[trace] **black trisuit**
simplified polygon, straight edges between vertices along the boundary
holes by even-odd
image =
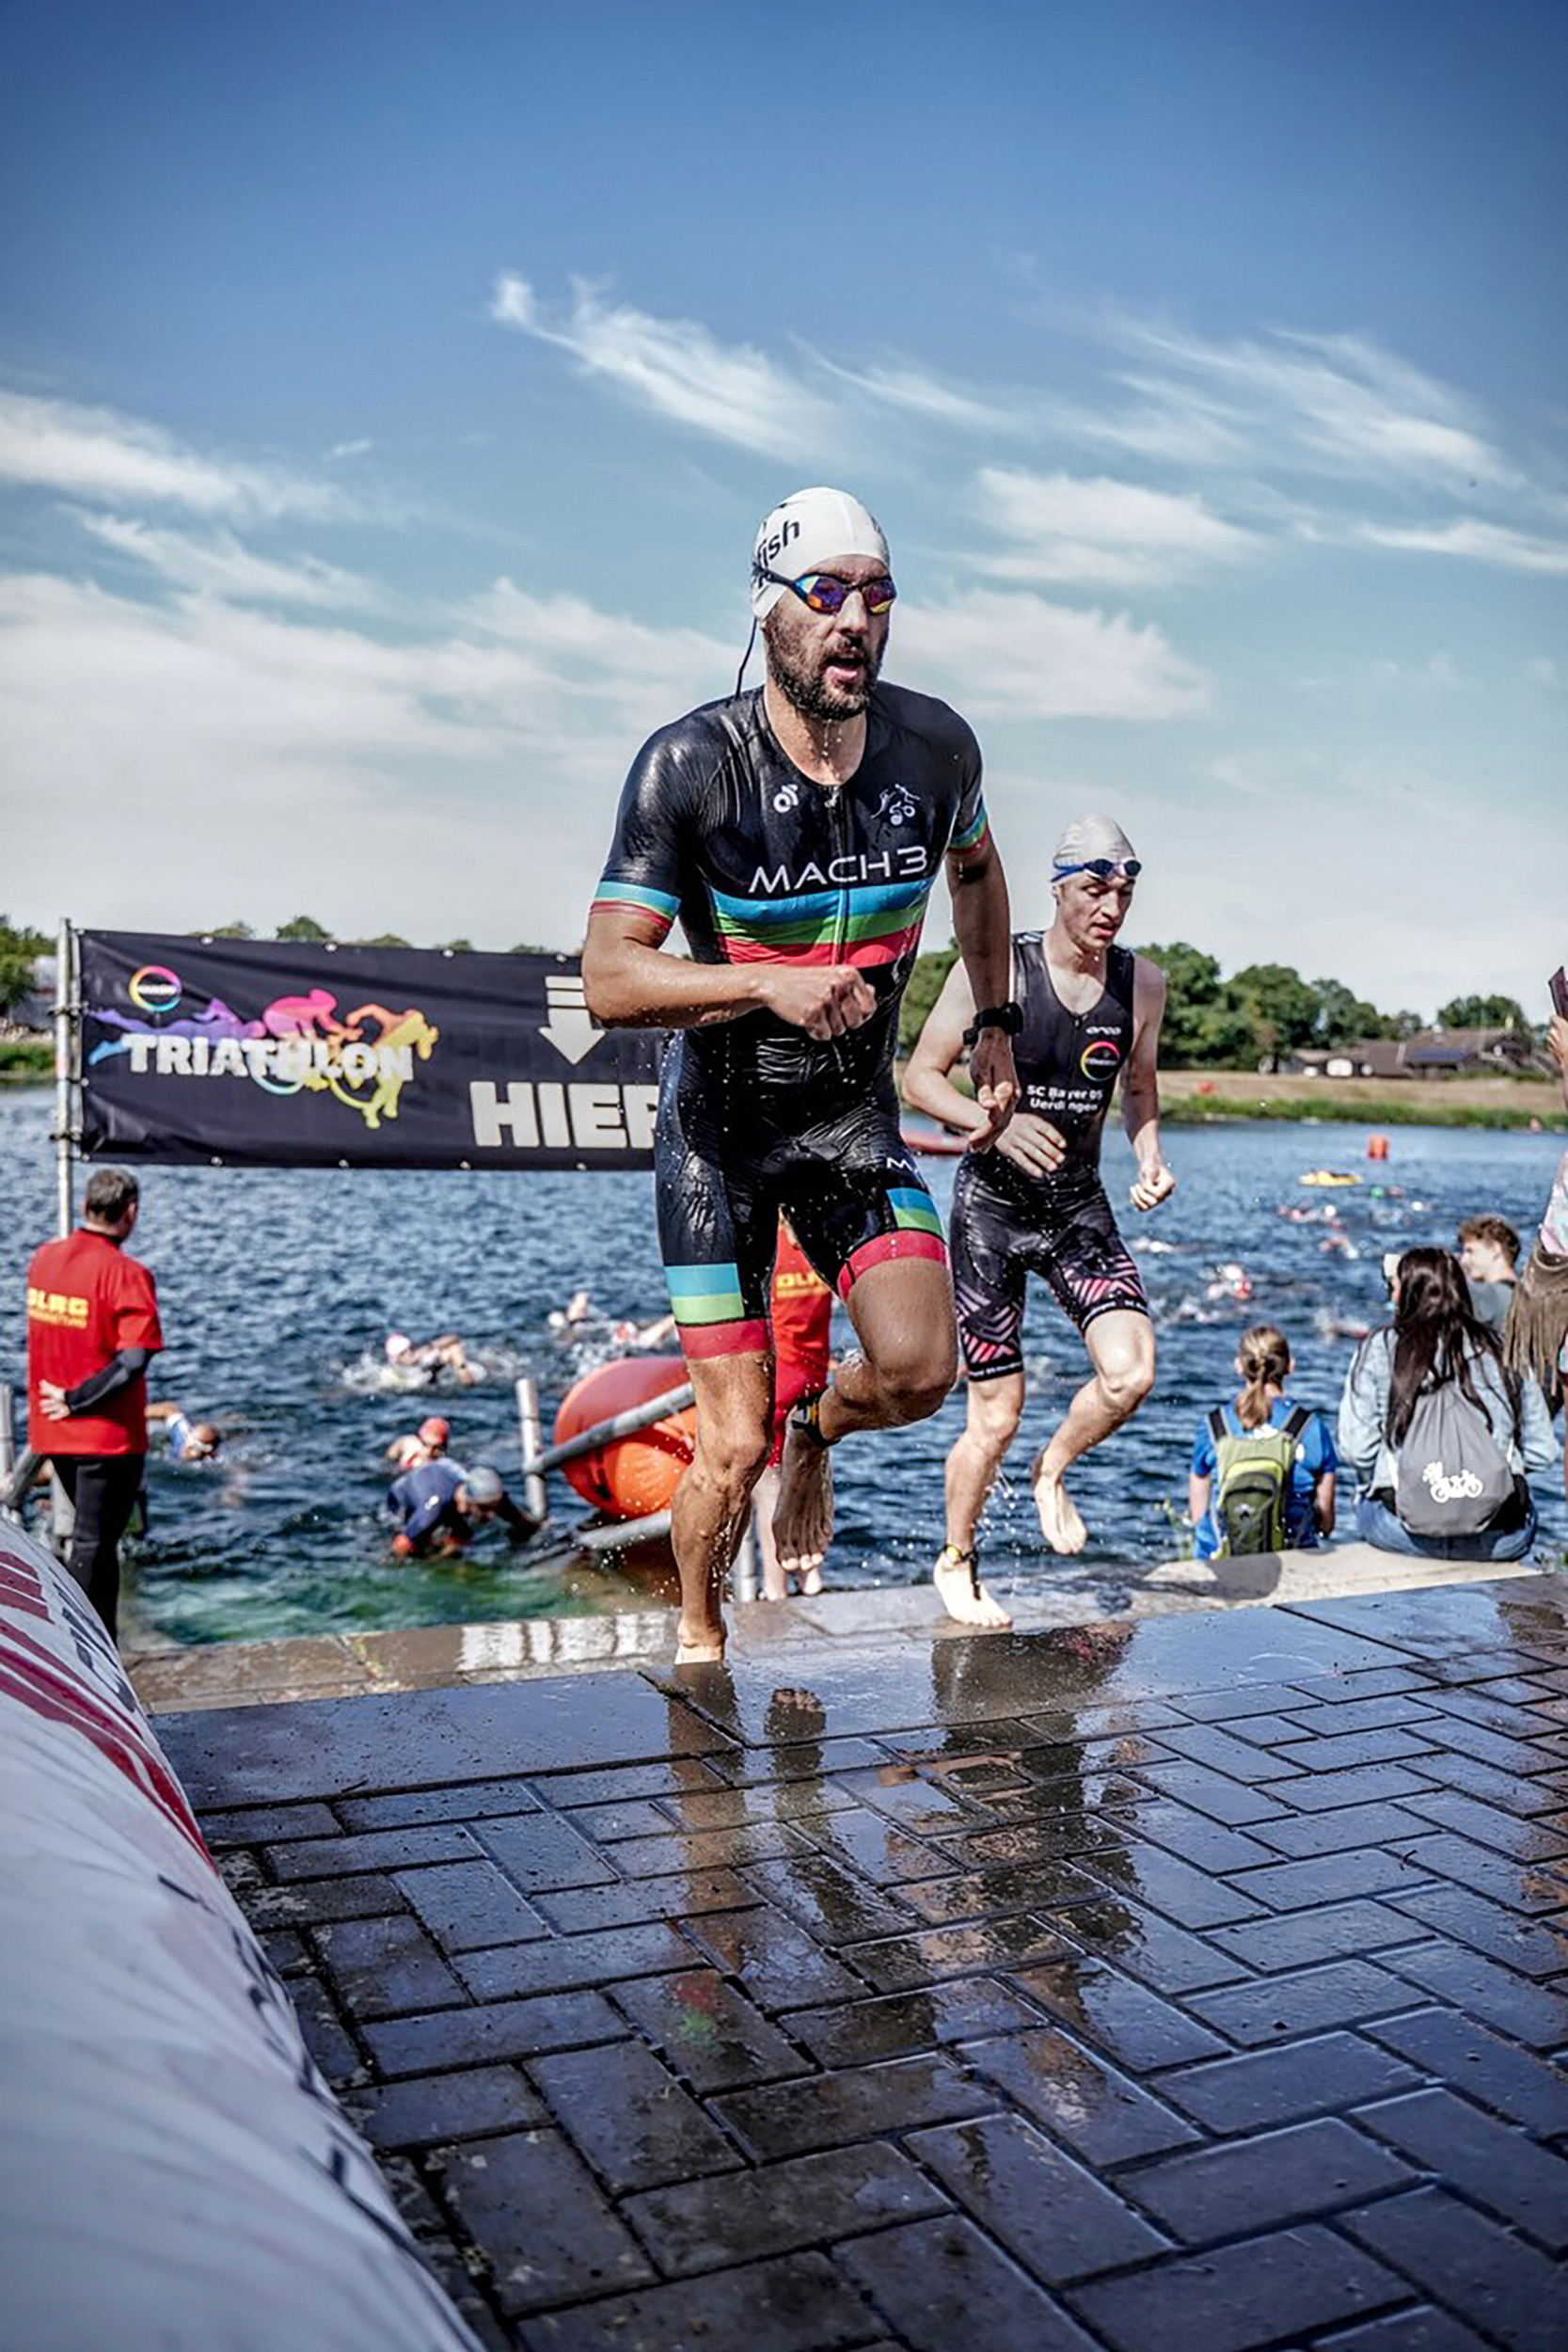
[[[821,1042],[766,1010],[676,1033],[665,1060],[656,1147],[659,1237],[676,1321],[689,1358],[767,1349],[767,1299],[781,1212],[787,1214],[810,1259],[844,1297],[868,1265],[895,1257],[945,1258],[939,1216],[900,1135],[892,1070],[900,1000],[913,964],[928,896],[947,851],[977,849],[987,835],[978,747],[971,729],[942,702],[884,684],[872,692],[863,759],[843,788],[830,791],[799,771],[772,736],[760,690],[700,708],[652,738],[633,763],[594,910],[637,911],[666,932],[677,915],[697,961],[856,966],[879,1000],[871,1019],[844,1036]]]
[[[950,1232],[958,1321],[966,1371],[973,1381],[1021,1374],[1024,1289],[1030,1270],[1041,1275],[1080,1331],[1100,1314],[1115,1310],[1149,1312],[1138,1271],[1119,1233],[1098,1170],[1101,1135],[1114,1089],[1130,1054],[1133,1033],[1134,957],[1124,948],[1109,948],[1104,993],[1087,1013],[1074,1014],[1062,1005],[1053,985],[1040,932],[1013,936],[1014,983],[1024,1024],[1013,1045],[1020,1082],[1020,1107],[1048,1120],[1067,1140],[1067,1159],[1053,1175],[1034,1179],[994,1148],[963,1158],[955,1186]]]

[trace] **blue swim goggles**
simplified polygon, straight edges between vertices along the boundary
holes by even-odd
[[[1061,880],[1077,873],[1086,873],[1102,882],[1107,882],[1119,875],[1134,882],[1142,870],[1142,861],[1133,856],[1123,860],[1094,858],[1063,865],[1055,865],[1053,880]]]

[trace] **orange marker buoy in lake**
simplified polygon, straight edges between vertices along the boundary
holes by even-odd
[[[1375,1161],[1386,1161],[1389,1155],[1389,1143],[1386,1136],[1374,1133],[1369,1136],[1367,1148],[1367,1158]]]
[[[694,1453],[695,1411],[691,1406],[563,1465],[564,1476],[589,1505],[612,1518],[632,1519],[668,1509],[679,1480]],[[604,1364],[578,1380],[562,1400],[554,1423],[554,1441],[561,1443],[596,1424],[687,1384],[685,1360],[677,1356],[632,1356]]]

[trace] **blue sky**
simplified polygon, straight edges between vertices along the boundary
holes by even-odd
[[[1544,977],[1565,955],[1568,437],[1562,124],[1568,14],[1555,5],[993,5],[854,12],[695,5],[173,5],[16,0],[0,11],[0,464],[6,908],[153,929],[310,912],[341,930],[575,943],[626,763],[646,731],[726,687],[745,635],[748,545],[761,512],[803,481],[842,481],[884,520],[902,589],[887,675],[950,699],[977,725],[1019,922],[1039,918],[1048,845],[1067,815],[1098,804],[1120,816],[1147,862],[1134,931],[1340,977],[1389,1008],[1502,987],[1544,1013]]]

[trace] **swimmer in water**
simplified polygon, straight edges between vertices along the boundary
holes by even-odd
[[[402,1332],[388,1332],[385,1343],[385,1357],[389,1367],[399,1374],[424,1377],[429,1384],[448,1375],[463,1386],[475,1385],[485,1377],[483,1366],[468,1356],[465,1343],[458,1335],[448,1333],[420,1344]]]
[[[966,1428],[948,1456],[946,1542],[934,1569],[937,1591],[950,1616],[981,1628],[1005,1628],[1011,1620],[978,1581],[975,1536],[981,1510],[1021,1420],[1026,1392],[1022,1342],[1027,1276],[1037,1272],[1082,1335],[1092,1373],[1032,1469],[1042,1537],[1057,1554],[1079,1553],[1088,1532],[1063,1482],[1069,1467],[1131,1418],[1154,1386],[1155,1339],[1141,1277],[1117,1228],[1099,1170],[1102,1133],[1117,1085],[1138,1170],[1129,1199],[1139,1213],[1154,1210],[1176,1187],[1160,1148],[1157,1056],[1166,981],[1158,965],[1114,944],[1129,914],[1141,864],[1117,824],[1093,814],[1071,821],[1056,844],[1051,880],[1055,904],[1050,930],[1016,933],[1012,942],[1012,991],[1018,1001],[1015,1051],[1023,1106],[1002,1135],[959,1164],[950,1229],[958,1326],[969,1380]],[[974,998],[965,971],[953,967],[905,1073],[905,1101],[954,1128],[976,1127],[976,1108],[948,1078],[969,1037]]]
[[[590,1294],[586,1288],[580,1288],[573,1294],[564,1310],[552,1310],[547,1316],[548,1327],[558,1332],[573,1330],[591,1320],[594,1312]]]
[[[466,1470],[443,1456],[412,1468],[395,1481],[388,1496],[388,1510],[399,1523],[390,1547],[399,1559],[432,1551],[450,1557],[462,1552],[480,1527],[499,1518],[514,1547],[529,1541],[542,1523],[520,1510],[506,1493],[499,1472],[490,1465],[479,1464]]]
[[[674,1496],[673,1540],[683,1589],[677,1663],[721,1660],[726,1638],[721,1597],[771,1442],[773,1375],[767,1310],[780,1212],[786,1212],[813,1265],[845,1301],[861,1346],[794,1408],[785,1437],[773,1533],[785,1571],[825,1552],[832,1523],[832,1449],[856,1433],[913,1423],[941,1408],[957,1369],[951,1291],[940,1217],[900,1133],[892,1073],[900,1006],[935,877],[946,867],[958,938],[974,991],[973,1099],[963,1108],[976,1148],[999,1135],[1014,1107],[1006,888],[982,805],[980,751],[967,723],[939,700],[878,681],[896,594],[884,533],[858,500],[816,486],[789,496],[763,522],[752,548],[752,608],[767,651],[765,685],[692,712],[653,736],[631,768],[581,963],[589,1009],[599,1022],[672,1029],[656,1135],[657,1187],[662,1252],[695,1397],[696,1454]],[[657,953],[678,914],[692,960]]]
[[[149,1423],[161,1425],[166,1430],[168,1454],[170,1461],[194,1463],[212,1459],[220,1452],[222,1441],[221,1431],[210,1421],[192,1422],[178,1404],[166,1400],[148,1404],[145,1415]]]
[[[395,1464],[400,1470],[407,1470],[444,1455],[450,1439],[450,1424],[443,1416],[430,1416],[420,1425],[417,1433],[406,1433],[393,1439],[386,1450],[385,1458]]]

